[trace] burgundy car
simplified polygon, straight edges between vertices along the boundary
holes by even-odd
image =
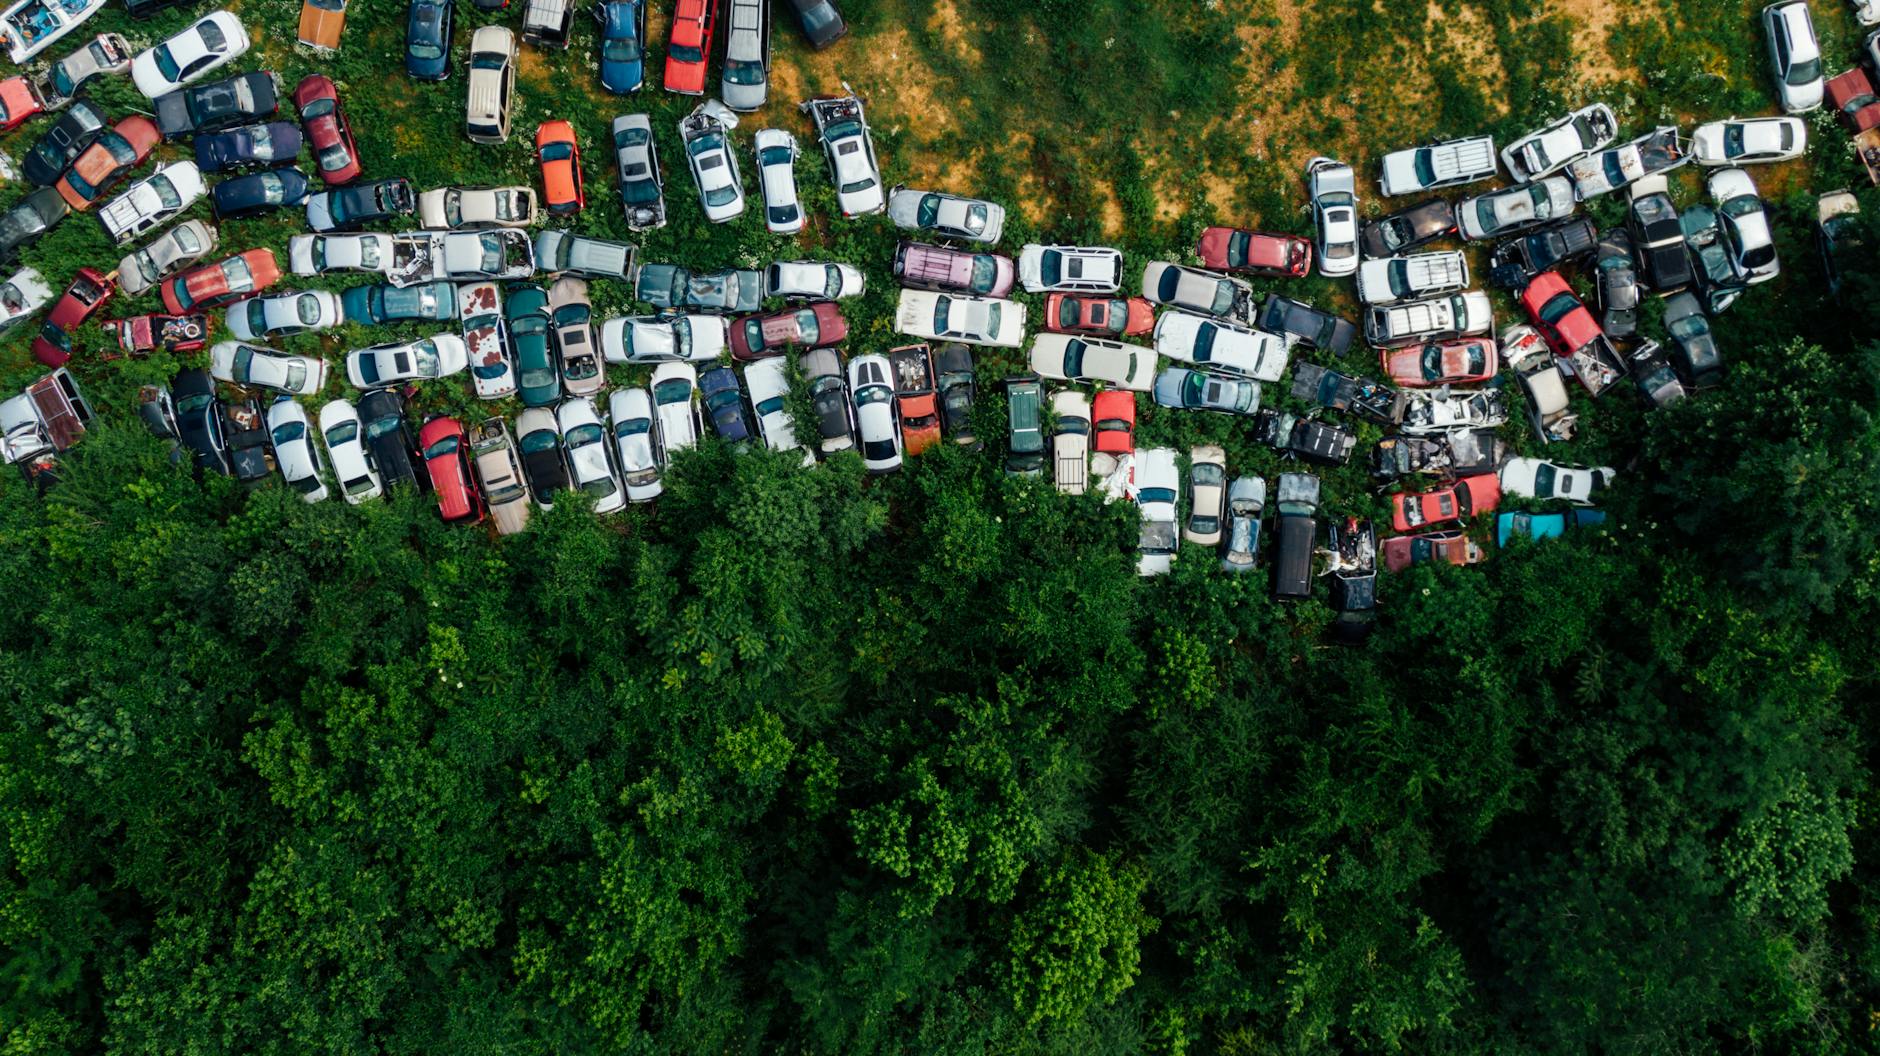
[[[1196,251],[1204,267],[1217,270],[1299,278],[1309,274],[1312,258],[1312,245],[1306,238],[1217,226],[1203,229]]]
[[[39,334],[32,343],[32,353],[43,363],[51,367],[63,366],[71,357],[70,335],[110,299],[116,288],[116,280],[90,267],[81,267],[72,283],[48,313]]]
[[[172,352],[192,352],[206,347],[210,326],[208,317],[200,314],[174,315],[152,313],[111,321],[107,325],[115,333],[120,347],[124,352],[137,356],[147,355],[159,349]]]
[[[362,170],[352,132],[341,108],[334,83],[324,75],[314,74],[303,78],[296,88],[293,97],[307,139],[312,145],[321,176],[327,184],[343,184],[360,177]]]
[[[1413,535],[1394,536],[1383,540],[1380,547],[1386,569],[1392,572],[1400,572],[1420,563],[1447,563],[1460,566],[1482,562],[1486,556],[1481,546],[1472,540],[1462,530],[1450,529]]]
[[[431,484],[436,494],[442,519],[448,523],[476,523],[484,517],[484,504],[470,469],[466,433],[462,424],[454,418],[438,417],[426,422],[419,432],[419,444]]]
[[[822,301],[795,309],[766,314],[745,316],[731,327],[730,342],[734,358],[745,361],[782,354],[789,347],[818,347],[840,343],[847,336],[847,323],[834,302]]]
[[[1144,297],[1116,298],[1099,295],[1052,293],[1046,297],[1044,329],[1058,332],[1088,334],[1109,338],[1147,334],[1155,328],[1154,305]]]

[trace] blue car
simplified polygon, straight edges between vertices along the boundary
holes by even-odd
[[[1570,528],[1600,525],[1606,520],[1604,512],[1596,508],[1573,508],[1561,512],[1538,514],[1522,512],[1507,512],[1499,514],[1496,520],[1496,546],[1506,546],[1510,538],[1530,538],[1537,540],[1556,538],[1562,535]]]
[[[213,186],[211,194],[215,215],[220,219],[232,219],[253,216],[284,207],[302,205],[308,197],[310,183],[307,177],[296,168],[284,167],[221,181]]]
[[[298,125],[284,120],[247,125],[221,132],[198,135],[193,141],[198,167],[205,173],[231,170],[251,165],[269,165],[297,160],[302,146],[302,132]]]
[[[377,324],[405,321],[436,321],[455,320],[458,312],[456,286],[448,281],[438,281],[400,288],[383,283],[351,288],[341,292],[341,303],[346,320]]]
[[[644,84],[644,46],[646,13],[644,0],[604,0],[594,8],[599,27],[600,49],[600,77],[604,88],[612,92],[625,94],[639,90]]]
[[[449,0],[411,0],[408,7],[405,65],[408,76],[419,81],[443,81],[450,75],[450,49],[454,23],[454,3]]]
[[[699,391],[717,434],[727,442],[741,443],[750,440],[753,434],[744,406],[744,399],[736,373],[729,367],[717,367],[699,375]]]

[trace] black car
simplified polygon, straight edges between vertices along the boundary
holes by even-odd
[[[1321,420],[1300,417],[1288,411],[1263,408],[1252,417],[1252,438],[1256,441],[1306,461],[1324,465],[1344,465],[1357,445],[1356,434]]]
[[[380,474],[386,489],[401,483],[422,489],[425,478],[416,471],[413,455],[415,444],[408,426],[403,399],[393,390],[379,389],[367,394],[358,401],[357,410],[365,429],[365,446]]]
[[[1816,235],[1830,294],[1840,297],[1845,275],[1850,271],[1864,271],[1864,262],[1871,258],[1858,201],[1845,190],[1823,194],[1818,205]]]
[[[252,399],[225,404],[227,446],[235,478],[251,485],[270,478],[275,469],[264,410]]]
[[[22,173],[32,185],[48,188],[56,182],[72,160],[96,139],[108,127],[108,119],[102,110],[86,97],[74,101],[55,123],[43,133],[28,152],[22,165]]]
[[[1646,285],[1661,293],[1674,292],[1692,284],[1694,274],[1678,212],[1668,195],[1657,192],[1639,197],[1631,203],[1628,224],[1638,262]]]
[[[320,233],[351,230],[412,213],[415,208],[415,195],[410,181],[400,176],[387,179],[358,183],[318,193],[307,199],[307,223],[310,230]]]
[[[964,344],[950,342],[939,345],[934,353],[934,361],[937,378],[937,389],[944,431],[954,442],[971,450],[977,450],[981,445],[972,427],[971,418],[974,405],[974,367],[970,349]]]
[[[158,97],[153,104],[159,129],[165,139],[174,139],[187,134],[215,131],[255,121],[278,111],[278,97],[273,74],[264,71],[247,73],[183,88]]]
[[[1334,559],[1331,569],[1330,602],[1336,614],[1328,632],[1333,641],[1348,645],[1360,644],[1368,638],[1375,625],[1377,551],[1375,531],[1368,520],[1350,518],[1341,525],[1335,521],[1327,526],[1327,547]]]
[[[831,0],[790,0],[790,4],[796,13],[805,37],[813,48],[819,50],[827,47],[847,34],[848,26]]]
[[[211,196],[215,214],[219,219],[232,219],[253,216],[284,207],[301,205],[307,199],[311,184],[307,177],[295,168],[283,167],[219,182],[212,187]]]
[[[1262,306],[1255,326],[1272,334],[1292,337],[1309,346],[1341,355],[1346,353],[1357,336],[1358,330],[1355,324],[1332,313],[1317,309],[1307,303],[1270,293]]]
[[[31,192],[0,216],[0,260],[11,261],[22,248],[37,240],[67,215],[70,210],[66,202],[55,188],[44,187]]]
[[[1491,283],[1507,289],[1519,289],[1535,276],[1562,263],[1593,253],[1598,243],[1597,231],[1592,221],[1582,216],[1566,218],[1499,242],[1489,258]]]
[[[171,385],[177,427],[182,443],[191,452],[196,470],[229,475],[232,469],[225,432],[222,402],[217,394],[214,379],[203,369],[186,369],[177,374]]]
[[[1445,199],[1433,199],[1363,224],[1360,236],[1361,250],[1366,257],[1379,258],[1407,253],[1456,231],[1456,221],[1453,204]]]
[[[441,81],[447,79],[451,71],[450,50],[454,26],[454,4],[448,0],[410,0],[407,13],[405,56],[405,70],[411,78],[422,81]]]
[[[1395,425],[1402,420],[1405,397],[1402,391],[1369,378],[1352,377],[1310,362],[1300,362],[1294,369],[1292,393],[1295,398],[1321,405],[1330,409],[1369,419],[1383,425]]]
[[[1641,393],[1653,406],[1664,407],[1683,399],[1688,395],[1686,387],[1657,342],[1647,340],[1628,355],[1629,370]]]
[[[572,487],[562,440],[558,429],[545,427],[522,435],[518,439],[517,447],[522,463],[523,472],[532,495],[537,503],[545,507],[551,506],[558,493]]]
[[[200,135],[193,138],[197,165],[205,173],[221,172],[248,166],[269,165],[296,160],[300,154],[303,138],[299,126],[291,122],[275,121],[241,126],[225,131]]]
[[[1626,338],[1636,332],[1641,295],[1630,235],[1621,228],[1604,233],[1598,244],[1594,264],[1601,315],[1601,327],[1610,338]]]
[[[1722,362],[1709,320],[1695,296],[1683,291],[1664,300],[1663,324],[1673,343],[1672,359],[1678,374],[1690,390],[1699,391],[1713,387],[1719,382],[1722,371]]]
[[[1741,280],[1733,263],[1731,254],[1724,244],[1720,218],[1714,210],[1704,204],[1693,204],[1680,216],[1680,223],[1706,310],[1714,313],[1727,309],[1747,287]]]
[[[180,5],[195,3],[199,0],[125,0],[127,11],[134,19],[143,20],[148,19],[161,12]]]
[[[1434,436],[1390,435],[1380,440],[1372,449],[1372,473],[1376,478],[1391,480],[1414,474],[1424,473],[1459,478],[1495,472],[1506,456],[1506,446],[1495,430],[1485,429],[1458,429]]]

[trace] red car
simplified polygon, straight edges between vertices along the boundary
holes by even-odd
[[[679,0],[670,25],[664,80],[666,90],[682,94],[699,95],[704,93],[713,34],[717,18],[718,0]]]
[[[1519,298],[1523,307],[1558,356],[1568,357],[1603,337],[1603,331],[1593,315],[1557,272],[1547,271],[1535,277],[1522,291]]]
[[[585,205],[584,188],[578,147],[572,125],[564,120],[551,120],[541,124],[536,135],[535,146],[544,182],[546,211],[556,215],[569,215],[580,211]]]
[[[1309,275],[1312,259],[1311,242],[1304,238],[1219,226],[1203,229],[1196,251],[1204,267],[1224,271],[1299,278]]]
[[[419,433],[419,444],[432,487],[436,494],[442,519],[448,523],[477,523],[484,517],[484,504],[475,484],[468,459],[466,433],[462,424],[454,418],[436,417],[425,423]]]
[[[71,357],[71,334],[111,299],[116,287],[116,280],[90,267],[81,267],[71,284],[47,314],[39,334],[32,343],[32,353],[48,367],[62,367]]]
[[[1053,293],[1047,296],[1045,308],[1045,328],[1056,332],[1090,334],[1109,338],[1147,334],[1153,330],[1155,322],[1153,304],[1143,297],[1121,299],[1096,295]]]
[[[0,132],[10,131],[31,117],[44,112],[45,108],[44,99],[31,80],[24,76],[15,76],[0,82]]]
[[[1880,124],[1880,95],[1865,68],[1857,66],[1826,81],[1825,90],[1828,102],[1856,135]]]
[[[1498,474],[1488,473],[1465,478],[1432,491],[1417,493],[1402,493],[1392,496],[1393,527],[1401,532],[1424,526],[1445,523],[1469,516],[1493,511],[1499,503],[1501,492]]]
[[[273,251],[264,248],[250,250],[214,263],[198,266],[166,279],[160,288],[161,300],[169,313],[181,315],[197,309],[219,306],[259,292],[271,286],[280,279],[281,274]]]
[[[746,361],[782,354],[789,347],[821,347],[839,343],[847,337],[847,322],[834,302],[823,301],[792,309],[772,313],[746,316],[732,326],[730,336],[732,354],[737,360]]]
[[[1388,571],[1400,572],[1416,564],[1428,562],[1468,565],[1483,561],[1487,555],[1481,547],[1458,528],[1414,535],[1393,536],[1382,541],[1381,546],[1385,566]]]
[[[329,185],[343,184],[358,178],[362,171],[354,138],[340,104],[334,83],[324,75],[314,74],[301,79],[294,92],[293,99],[301,120],[307,141],[311,144],[321,177]]]
[[[1092,421],[1094,425],[1094,447],[1096,452],[1117,455],[1133,453],[1134,448],[1133,434],[1136,418],[1136,403],[1134,392],[1118,389],[1106,389],[1095,396],[1092,405]]]
[[[1380,351],[1381,369],[1398,385],[1409,387],[1430,387],[1452,384],[1483,382],[1493,379],[1499,368],[1499,352],[1493,339],[1480,337],[1459,339]]]
[[[106,325],[114,331],[120,347],[125,352],[139,357],[155,351],[192,352],[206,347],[210,324],[207,316],[199,314],[189,315],[168,315],[152,313],[111,321]]]
[[[131,115],[121,120],[80,152],[56,183],[56,189],[74,211],[88,210],[96,201],[147,159],[162,139],[156,123],[141,115]]]

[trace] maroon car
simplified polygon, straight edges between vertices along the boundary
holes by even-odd
[[[137,356],[147,355],[154,351],[189,352],[206,348],[210,324],[207,316],[199,314],[177,315],[151,313],[112,321],[106,325],[115,332],[120,348],[125,352]]]
[[[334,82],[324,75],[314,74],[301,79],[293,96],[307,140],[311,143],[321,176],[327,184],[343,184],[358,178],[362,173],[354,138],[340,105]]]
[[[48,313],[39,334],[32,343],[32,353],[44,364],[55,367],[64,365],[71,357],[70,335],[110,299],[116,288],[116,280],[90,267],[81,267],[72,283]]]
[[[1309,274],[1312,258],[1312,245],[1306,238],[1217,226],[1204,229],[1198,242],[1196,251],[1204,267],[1223,271],[1300,278]]]
[[[791,310],[747,316],[737,321],[731,328],[730,341],[734,358],[745,361],[782,354],[789,347],[818,347],[840,343],[847,335],[847,323],[834,302],[822,301]]]
[[[1382,541],[1381,546],[1386,570],[1393,572],[1401,572],[1416,564],[1426,563],[1473,564],[1485,560],[1486,555],[1482,548],[1458,528],[1412,535],[1393,536]]]

